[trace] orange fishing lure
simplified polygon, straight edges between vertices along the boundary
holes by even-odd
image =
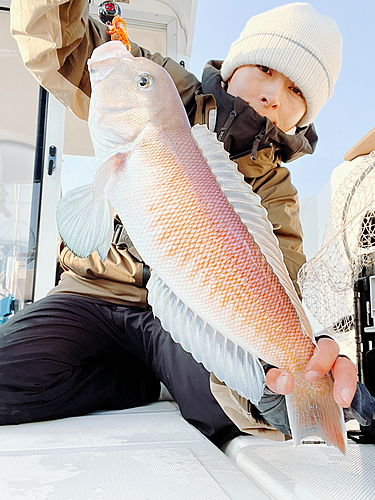
[[[118,40],[122,42],[129,51],[131,50],[131,45],[129,41],[126,23],[118,14],[113,18],[112,22],[108,28],[107,33],[111,35],[111,40]]]

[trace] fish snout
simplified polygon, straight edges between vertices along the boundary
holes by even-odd
[[[120,58],[129,56],[133,57],[131,54],[120,41],[114,40],[116,41],[110,41],[102,44],[93,50],[90,60],[89,61],[90,64],[114,57],[120,59]]]
[[[110,41],[101,45],[94,50],[91,57],[87,62],[90,75],[90,79],[92,83],[103,80],[117,65],[120,61],[126,58],[134,58],[121,42],[117,41]]]

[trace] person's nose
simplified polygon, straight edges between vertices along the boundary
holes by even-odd
[[[276,79],[274,81],[269,83],[263,90],[260,95],[260,100],[263,106],[270,108],[277,109],[280,105],[283,87],[282,82]]]

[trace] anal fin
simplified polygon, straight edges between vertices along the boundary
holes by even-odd
[[[153,309],[155,316],[159,318],[164,329],[170,333],[174,341],[181,344],[184,349],[192,354],[196,361],[202,363],[208,371],[213,372],[217,378],[239,394],[254,403],[258,403],[263,393],[265,378],[263,368],[257,357],[225,337],[206,322],[185,305],[153,270],[147,286],[149,291],[148,300]]]

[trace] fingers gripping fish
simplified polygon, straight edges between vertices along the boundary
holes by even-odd
[[[173,80],[162,67],[145,58],[134,58],[119,41],[111,41],[97,48],[88,62],[92,87],[89,124],[96,155],[96,174],[92,185],[75,189],[60,200],[57,211],[58,227],[63,240],[76,255],[84,257],[97,250],[104,261],[111,243],[113,208],[117,213],[139,253],[152,270],[148,286],[150,303],[155,314],[171,336],[229,387],[256,404],[262,395],[265,377],[258,358],[286,370],[295,377],[295,389],[287,399],[288,413],[294,440],[298,444],[304,436],[318,435],[344,452],[346,444],[342,409],[335,403],[332,393],[333,383],[330,375],[310,384],[303,379],[303,371],[314,350],[311,328],[284,264],[281,252],[264,208],[214,135],[204,125],[191,128]]]

